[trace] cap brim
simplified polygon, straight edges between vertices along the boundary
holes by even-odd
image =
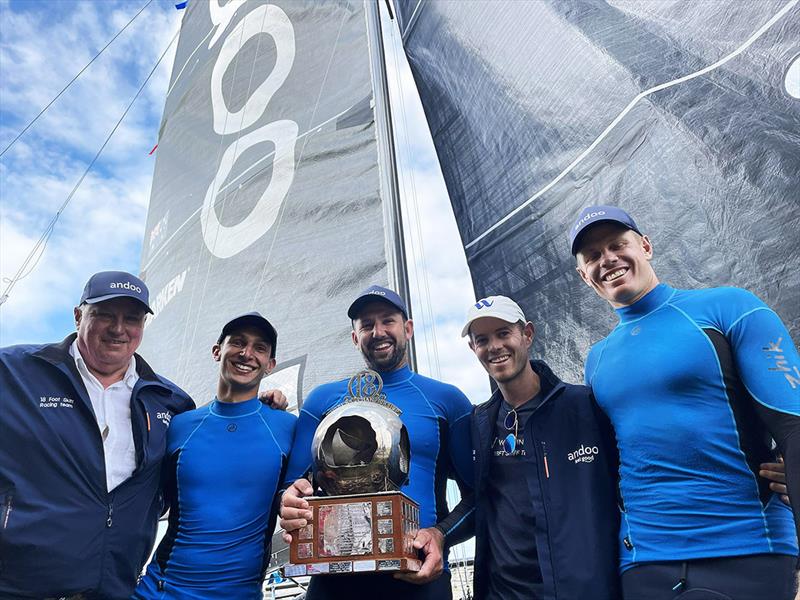
[[[367,295],[357,298],[350,306],[347,312],[348,317],[352,320],[356,319],[362,307],[367,304],[373,302],[381,302],[390,306],[402,313],[407,318],[407,313],[393,302],[379,295],[371,294],[367,294]]]
[[[260,330],[266,333],[266,337],[272,346],[272,354],[274,355],[277,342],[277,332],[273,325],[266,319],[262,317],[258,317],[254,315],[245,315],[229,322],[223,328],[218,339],[218,343],[221,343],[230,332],[237,329],[250,326]]]
[[[84,300],[83,302],[87,304],[95,304],[104,301],[112,299],[121,297],[130,298],[140,303],[146,310],[149,314],[154,314],[150,307],[147,304],[137,297],[126,294],[116,293],[118,294],[111,294],[107,295]]]
[[[623,222],[613,218],[608,218],[604,219],[598,219],[588,224],[577,233],[571,245],[571,251],[573,256],[577,256],[578,246],[583,236],[588,230],[597,225],[604,223],[615,223],[628,230],[634,231],[640,234],[638,230]]]

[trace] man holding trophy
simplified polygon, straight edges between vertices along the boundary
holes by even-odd
[[[404,302],[394,291],[378,286],[371,286],[355,299],[348,311],[353,327],[352,337],[370,369],[377,372],[382,400],[398,414],[408,447],[405,483],[399,482],[400,492],[418,506],[419,530],[414,538],[413,549],[425,556],[418,571],[399,572],[395,569],[383,570],[380,564],[390,561],[341,561],[347,575],[325,575],[312,577],[307,596],[308,600],[374,598],[377,594],[384,600],[397,598],[446,600],[452,597],[449,572],[439,577],[446,563],[445,547],[460,542],[471,533],[472,502],[462,502],[449,513],[445,495],[448,476],[455,478],[463,494],[471,493],[472,471],[469,423],[472,406],[464,394],[453,386],[424,377],[411,371],[408,365],[408,342],[413,334],[413,325]],[[287,473],[287,481],[296,480],[284,493],[281,510],[281,526],[286,530],[285,541],[291,541],[290,533],[315,528],[314,514],[304,497],[314,495],[315,489],[305,477],[313,466],[312,440],[317,451],[319,437],[329,438],[333,448],[353,448],[354,457],[359,450],[358,440],[352,442],[344,428],[315,438],[315,432],[330,427],[326,415],[354,400],[353,381],[346,379],[317,387],[307,398],[301,410]],[[372,563],[378,566],[358,572],[357,564]],[[351,511],[348,515],[348,531],[356,526]],[[362,517],[365,522],[376,520],[371,513]],[[317,481],[331,478],[317,471]],[[404,504],[403,511],[414,511],[412,506]],[[389,519],[376,519],[379,527]],[[324,528],[329,529],[332,525],[326,520]]]

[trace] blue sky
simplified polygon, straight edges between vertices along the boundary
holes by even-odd
[[[147,155],[155,144],[174,54],[173,46],[59,220],[47,246],[29,274],[17,283],[0,309],[0,345],[59,340],[73,329],[72,310],[89,275],[104,268],[138,271],[155,156]],[[174,0],[155,0],[0,160],[0,275],[3,289],[26,257],[178,29],[183,12],[175,10]],[[412,258],[409,276],[415,315],[420,371],[459,385],[475,403],[484,399],[488,390],[486,377],[459,334],[463,317],[474,296],[436,158],[413,81],[401,50],[394,24],[384,19],[388,75],[393,104],[407,245]],[[0,1],[0,151],[148,0],[56,1]]]

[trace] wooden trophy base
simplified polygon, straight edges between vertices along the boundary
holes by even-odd
[[[301,530],[293,532],[290,547],[290,562],[282,568],[286,577],[367,572],[416,572],[422,564],[412,546],[419,527],[419,506],[402,492],[393,491],[368,494],[306,498],[313,512],[312,522]]]

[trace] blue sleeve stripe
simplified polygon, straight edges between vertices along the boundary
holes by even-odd
[[[476,510],[472,507],[450,528],[447,530],[447,534],[457,529],[464,521],[466,519]]]
[[[264,425],[272,438],[272,439],[279,451],[282,457],[287,457],[286,453],[279,443],[275,437],[273,432],[266,420],[265,420],[261,411],[259,411],[258,415]]]
[[[453,425],[454,425],[460,421],[465,418],[469,418],[471,415],[471,411],[466,413],[465,413],[456,419],[455,420],[453,423]]]
[[[425,401],[430,410],[433,417],[437,419],[437,430],[438,428],[438,417],[443,415],[438,415],[431,404],[426,394],[411,380],[407,381],[422,397]]]
[[[301,409],[301,411],[300,412],[305,414],[312,418],[319,424],[320,420],[317,416],[310,412],[305,409]]]
[[[200,429],[206,420],[207,420],[211,413],[209,411],[203,418],[200,422],[192,431],[183,443],[179,447],[178,449],[183,450],[186,446],[195,433]]]
[[[746,312],[737,318],[728,328],[724,333],[726,337],[727,337],[732,329],[742,320],[746,317],[758,311],[764,310],[770,312],[774,314],[774,311],[765,306],[761,306],[763,307],[758,307]],[[777,313],[775,316],[777,317]]]
[[[800,416],[800,410],[796,412],[786,409],[775,406],[769,403],[763,401],[747,386],[746,382],[742,381],[747,391],[754,400],[763,406],[775,411],[779,412],[783,414],[794,416]]]

